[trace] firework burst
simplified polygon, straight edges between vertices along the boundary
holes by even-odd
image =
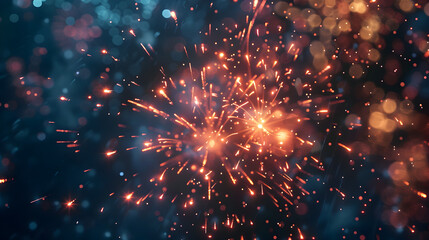
[[[149,113],[160,120],[161,127],[150,127],[140,148],[142,152],[152,151],[162,155],[159,174],[150,180],[161,190],[157,193],[143,193],[136,203],[152,198],[163,200],[167,198],[172,202],[179,202],[183,209],[196,208],[204,213],[204,232],[210,232],[206,222],[212,222],[210,230],[217,230],[220,225],[230,229],[236,224],[253,225],[253,221],[232,207],[227,209],[223,214],[213,214],[213,209],[225,210],[224,200],[233,196],[238,199],[240,207],[247,206],[249,198],[262,197],[270,199],[280,212],[288,212],[302,197],[311,194],[305,190],[306,178],[310,174],[304,169],[310,165],[323,172],[323,164],[314,156],[320,148],[320,133],[315,132],[310,122],[322,120],[329,116],[328,104],[330,99],[338,99],[341,95],[334,95],[327,80],[331,66],[327,66],[317,74],[312,74],[310,69],[301,67],[297,60],[302,50],[293,42],[283,43],[281,28],[271,26],[269,22],[259,22],[257,16],[264,13],[265,1],[254,5],[252,17],[247,16],[244,25],[234,24],[223,24],[219,27],[209,26],[204,35],[211,36],[209,42],[189,49],[185,47],[183,51],[188,58],[188,62],[183,63],[183,69],[170,78],[161,66],[162,80],[160,85],[151,91],[152,98],[135,98],[127,100],[125,105],[137,112]],[[267,33],[272,27],[274,34],[262,38],[261,25]],[[223,220],[217,222],[218,215],[223,215]],[[151,55],[146,47],[142,46],[145,53]],[[301,230],[297,228],[295,232],[302,236]],[[291,224],[294,229],[298,226]]]

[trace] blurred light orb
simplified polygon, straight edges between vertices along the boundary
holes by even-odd
[[[37,8],[38,8],[42,6],[43,2],[47,1],[45,0],[33,0],[33,6]]]
[[[167,19],[171,17],[171,11],[168,9],[164,9],[162,12],[162,16]]]
[[[394,100],[390,99],[386,99],[383,103],[383,108],[384,112],[388,113],[388,114],[392,113],[396,110],[397,106],[396,102]]]

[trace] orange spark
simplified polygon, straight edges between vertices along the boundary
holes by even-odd
[[[72,200],[66,203],[66,205],[69,209],[70,208],[74,205],[76,199]]]
[[[130,28],[129,33],[135,37],[136,37],[135,33],[133,29],[131,29]]]
[[[342,147],[348,151],[349,152],[353,151],[352,150],[352,149],[348,147],[341,143],[338,143],[338,145]]]
[[[128,194],[125,196],[125,198],[127,201],[131,199],[134,193],[135,192],[132,192]]]
[[[118,151],[115,150],[113,151],[108,152],[107,151],[106,156],[110,157],[109,156],[113,155]]]
[[[427,194],[426,194],[422,192],[417,192],[417,195],[423,198],[427,198]]]

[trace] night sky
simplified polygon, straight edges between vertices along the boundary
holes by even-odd
[[[429,239],[429,79],[429,4],[427,0],[298,0],[292,1],[240,0],[4,0],[0,4],[0,211],[0,239],[336,239],[383,240],[406,239]]]

